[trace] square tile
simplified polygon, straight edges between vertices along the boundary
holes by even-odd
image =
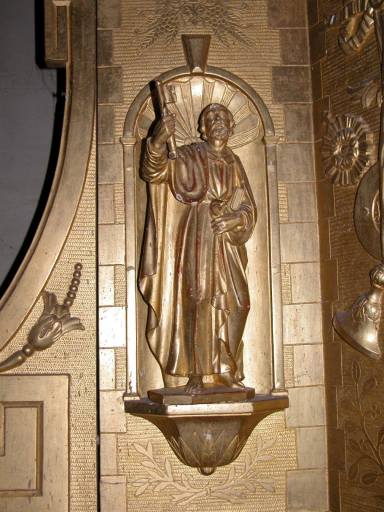
[[[313,223],[289,223],[280,225],[281,262],[285,263],[311,261],[315,261],[319,260],[319,242],[318,237],[317,224]]]
[[[99,265],[123,265],[125,262],[125,225],[100,225],[98,230],[99,236]]]
[[[324,369],[323,350],[323,346],[319,344],[311,344],[307,345],[294,345],[294,382],[295,386],[307,386],[324,384]]]
[[[99,346],[102,348],[107,348],[122,347],[126,345],[126,311],[124,307],[99,307]]]
[[[321,302],[320,270],[320,263],[295,263],[290,265],[291,271],[292,303],[304,303]]]
[[[296,429],[297,444],[298,464],[298,469],[314,469],[325,468],[327,464],[326,441],[326,427],[310,427],[308,428],[300,428]]]
[[[289,408],[285,411],[286,417],[287,427],[300,427],[323,426],[325,425],[325,391],[323,386],[314,386],[310,387],[298,387],[289,389]]]
[[[300,470],[296,471],[287,471],[287,512],[325,512],[329,510],[328,505],[328,492],[326,470]]]
[[[100,391],[100,427],[101,433],[109,433],[126,432],[126,414],[124,409],[123,396],[122,391]]]
[[[290,304],[283,306],[283,336],[284,344],[292,345],[293,344],[316,344],[322,342],[322,315],[321,304]]]

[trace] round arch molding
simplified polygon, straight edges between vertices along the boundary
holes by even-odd
[[[270,307],[270,317],[271,349],[269,359],[259,363],[269,367],[270,377],[270,392],[280,392],[285,390],[284,377],[282,335],[282,308],[280,272],[280,242],[278,212],[277,187],[276,142],[273,122],[268,109],[263,100],[251,86],[237,76],[221,68],[209,66],[198,72],[193,72],[190,66],[182,66],[168,71],[155,78],[165,84],[188,78],[199,78],[224,82],[247,98],[256,110],[261,121],[261,133],[259,141],[263,146],[264,155],[267,220],[269,257],[268,255],[269,289],[267,293]],[[124,152],[124,171],[126,218],[126,238],[125,257],[127,273],[128,294],[127,329],[127,359],[128,363],[127,374],[127,391],[130,396],[139,394],[144,395],[146,390],[156,385],[156,382],[141,384],[138,375],[143,373],[149,375],[151,371],[138,371],[140,364],[140,356],[138,347],[142,344],[139,333],[140,311],[140,299],[137,292],[137,272],[140,252],[137,231],[137,215],[136,204],[142,204],[137,196],[137,180],[143,136],[138,129],[138,121],[144,107],[151,95],[151,87],[148,83],[138,94],[132,103],[126,115],[123,136],[121,140]]]

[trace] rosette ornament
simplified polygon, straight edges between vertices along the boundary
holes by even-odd
[[[358,183],[361,178],[374,162],[376,153],[376,149],[373,140],[373,135],[364,120],[360,117],[348,114],[344,115],[336,115],[328,114],[326,134],[323,138],[322,152],[325,175],[336,185],[344,186]]]

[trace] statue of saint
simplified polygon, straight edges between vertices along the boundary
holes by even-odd
[[[250,186],[240,160],[227,145],[234,128],[234,120],[230,111],[223,105],[214,103],[207,106],[200,115],[199,126],[202,142],[178,147],[176,159],[169,159],[166,142],[175,134],[175,117],[167,113],[156,123],[152,135],[147,141],[141,169],[141,176],[148,184],[148,204],[139,281],[139,287],[148,306],[148,315],[146,332],[148,343],[161,368],[166,387],[168,376],[187,377],[186,393],[202,393],[204,388],[215,386],[243,387],[243,344],[242,337],[250,305],[250,300],[246,275],[247,257],[245,244],[252,234],[256,220],[256,207]]]

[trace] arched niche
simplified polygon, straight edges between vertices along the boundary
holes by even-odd
[[[274,129],[269,112],[259,95],[245,82],[224,70],[208,66],[206,73],[191,73],[186,66],[169,71],[158,77],[166,85],[172,85],[177,100],[168,107],[176,116],[176,139],[178,146],[198,140],[197,122],[200,113],[205,106],[213,102],[224,104],[234,115],[236,126],[228,145],[242,160],[254,195],[258,211],[258,219],[253,235],[247,243],[248,263],[247,273],[251,300],[251,307],[244,333],[244,361],[245,385],[255,388],[256,393],[265,394],[284,390],[282,343],[282,334],[280,274],[280,253],[277,205],[277,188]],[[149,130],[155,118],[150,89],[149,84],[142,89],[133,102],[126,116],[123,135],[126,224],[126,260],[128,291],[127,326],[127,394],[145,396],[148,390],[162,387],[163,383],[160,369],[146,342],[145,331],[147,307],[138,290],[137,281],[145,220],[147,197],[146,185],[139,175],[141,154]]]

